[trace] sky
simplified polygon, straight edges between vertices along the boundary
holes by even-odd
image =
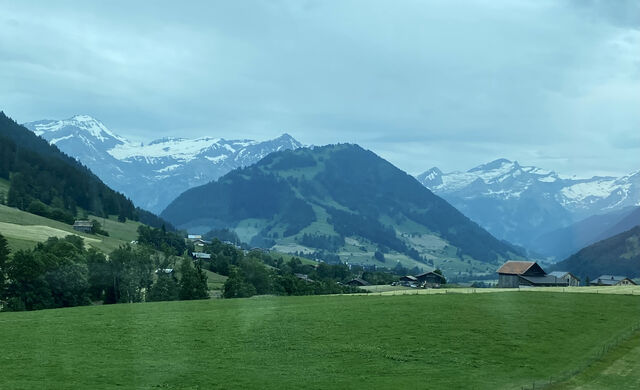
[[[356,143],[375,152],[413,175],[435,166],[446,172],[465,169],[502,157],[569,175],[626,174],[640,169],[640,1],[557,0],[381,1],[368,0],[282,1],[20,1],[0,0],[0,109],[21,123],[42,119],[64,119],[80,113],[96,117],[116,133],[141,142],[166,136],[270,139],[286,132],[305,144]]]

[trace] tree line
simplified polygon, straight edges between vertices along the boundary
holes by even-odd
[[[111,252],[108,257],[94,249],[86,249],[82,237],[72,235],[62,238],[52,237],[30,250],[19,250],[11,255],[5,238],[0,234],[0,300],[5,301],[4,310],[15,311],[44,309],[87,305],[99,300],[106,304],[185,299],[208,299],[207,281],[203,271],[188,258],[183,258],[179,270],[180,278],[178,279],[175,271],[169,272],[171,264],[175,264],[178,258],[160,255],[146,246],[123,246]]]

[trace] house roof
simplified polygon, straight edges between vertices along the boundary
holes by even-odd
[[[444,276],[435,272],[431,271],[427,271],[429,272],[426,272],[416,275],[415,278],[419,279],[431,274],[431,275],[435,275],[441,279],[442,281],[444,278]]]
[[[73,226],[76,227],[93,227],[93,223],[91,221],[85,220],[76,220]]]
[[[525,261],[508,261],[500,267],[497,272],[503,274],[507,274],[520,275],[525,273],[532,267],[537,264],[535,262]]]
[[[300,279],[307,282],[314,282],[314,280],[310,279],[307,274],[296,273],[293,275]]]
[[[615,275],[602,275],[594,280],[590,283],[595,283],[605,285],[614,285],[622,281],[623,280],[628,279],[630,282],[636,284],[631,279],[625,276]]]
[[[346,283],[349,284],[356,283],[364,286],[369,284],[368,282],[361,278],[355,278]]]
[[[413,276],[409,275],[407,275],[400,278],[400,280],[402,280],[417,281],[417,278]]]
[[[519,275],[519,277],[529,282],[534,285],[566,285],[569,283],[563,279],[558,279],[557,277],[549,275],[541,276],[527,276]]]
[[[580,278],[579,278],[570,272],[566,271],[555,271],[550,273],[547,275],[553,276],[559,278],[565,278],[566,276],[570,276],[576,279],[580,280]]]
[[[211,258],[211,254],[199,252],[193,252],[192,254],[195,258],[202,259],[209,259]]]

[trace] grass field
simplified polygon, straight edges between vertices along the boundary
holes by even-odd
[[[49,237],[63,237],[70,234],[74,234],[83,238],[86,244],[104,252],[109,253],[123,244],[128,243],[137,238],[137,229],[140,224],[134,221],[129,221],[120,224],[114,217],[108,219],[92,216],[88,218],[98,220],[109,233],[109,237],[86,234],[74,231],[70,225],[6,206],[0,204],[0,233],[6,237],[12,251],[32,248],[39,242],[43,242]]]
[[[239,388],[277,389],[288,388],[326,389],[331,388],[445,388],[516,389],[562,375],[591,361],[602,347],[626,332],[640,320],[640,297],[618,295],[508,292],[504,293],[383,296],[266,297],[246,299],[155,303],[84,307],[21,313],[0,313],[0,368],[0,388],[41,389],[184,388],[188,389]],[[638,377],[629,368],[640,352],[635,344],[629,347],[633,354],[621,353],[627,360],[613,359],[610,373],[621,377],[615,384]],[[612,388],[604,377],[603,388]]]

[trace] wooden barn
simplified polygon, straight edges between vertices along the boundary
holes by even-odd
[[[554,286],[561,286],[565,287],[569,285],[567,280],[559,279],[546,273],[536,262],[524,261],[508,261],[498,269],[499,278],[498,287],[505,288],[531,287]]]
[[[93,228],[93,224],[91,221],[87,220],[76,220],[74,223],[73,228],[74,230],[86,233],[91,233]]]
[[[548,275],[556,278],[557,280],[562,281],[566,281],[568,286],[573,286],[571,287],[580,286],[580,278],[579,278],[571,273],[566,271],[555,271],[548,274]]]
[[[437,287],[441,285],[446,283],[446,279],[441,275],[432,271],[428,271],[430,272],[425,272],[415,276],[419,284],[430,287]]]
[[[354,278],[346,283],[347,285],[356,286],[365,286],[369,285],[369,283],[363,279],[359,278]]]
[[[418,280],[416,277],[409,275],[404,276],[400,277],[399,282],[400,285],[407,286],[413,285],[414,287],[417,286],[418,282]]]
[[[637,285],[634,281],[629,278],[624,276],[606,275],[602,275],[590,282],[590,285],[595,286],[616,286],[633,285]]]

